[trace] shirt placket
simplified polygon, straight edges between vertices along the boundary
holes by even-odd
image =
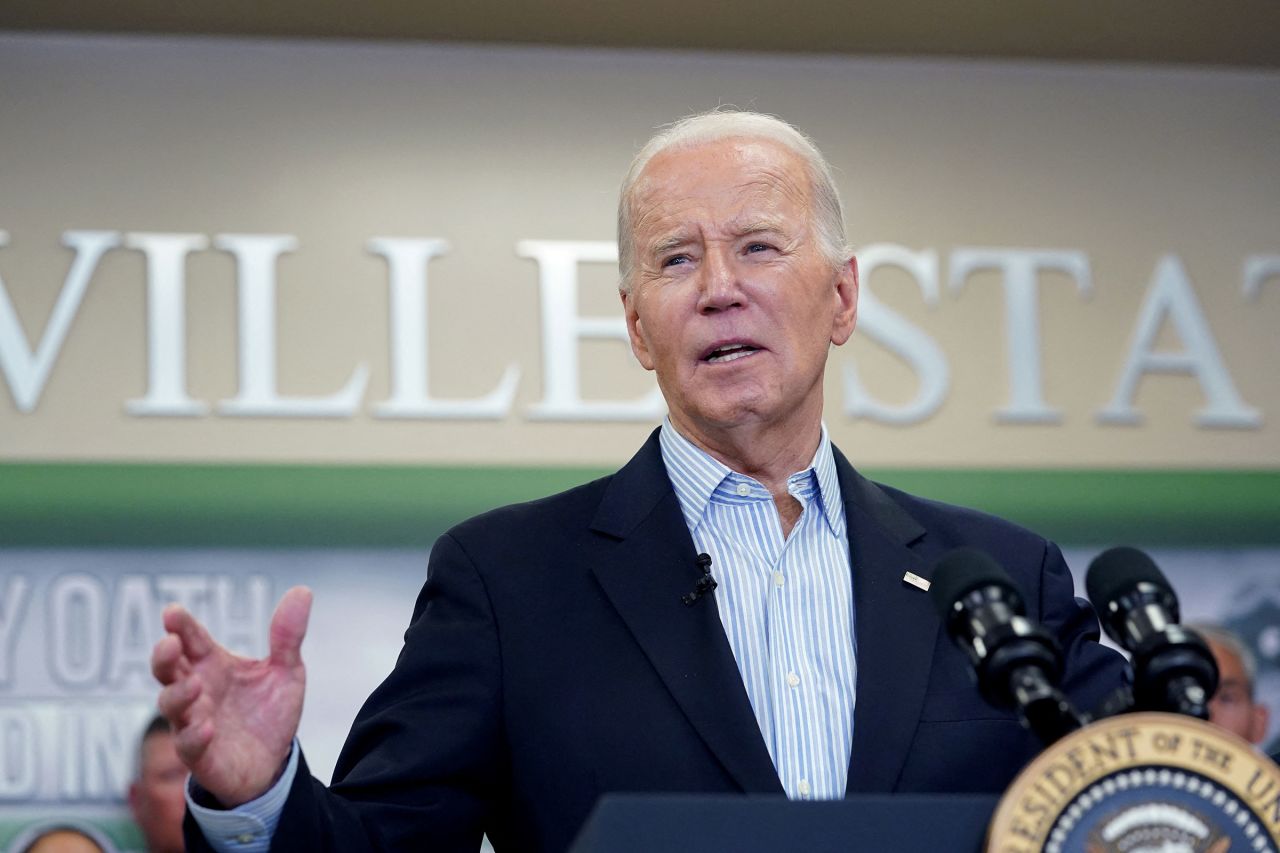
[[[802,504],[802,511],[790,536],[784,543],[781,539],[781,526],[775,510],[774,517],[780,547],[771,569],[772,584],[768,600],[771,698],[778,740],[778,763],[784,788],[792,798],[809,799],[814,795],[813,763],[815,752],[814,733],[810,724],[813,696],[810,681],[812,668],[804,664],[811,653],[806,637],[806,627],[800,615],[805,583],[790,557],[792,543],[800,541],[805,526],[811,523],[811,500],[805,489],[795,487],[796,478],[792,478],[790,493]]]

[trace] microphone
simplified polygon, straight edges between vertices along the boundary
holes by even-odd
[[[1027,619],[1024,603],[1012,579],[989,555],[975,549],[962,548],[948,553],[934,567],[930,595],[953,640],[970,658],[981,694],[993,705],[1016,708],[1024,726],[1033,732],[1046,746],[1084,725],[1084,720],[1056,686],[1063,672],[1062,654],[1056,641],[1045,629]]]
[[[702,574],[697,580],[693,591],[680,597],[685,606],[691,606],[701,597],[709,594],[717,588],[718,584],[710,573],[712,558],[708,553],[699,553],[695,559],[695,563],[701,570]]]
[[[1089,597],[1099,611],[1104,629],[1109,637],[1132,654],[1134,673],[1134,701],[1136,710],[1165,711],[1209,719],[1208,702],[1217,688],[1218,670],[1210,650],[1198,635],[1181,627],[1178,600],[1166,578],[1147,554],[1132,547],[1117,547],[1104,552],[1091,562],[1086,579],[1086,589]]]

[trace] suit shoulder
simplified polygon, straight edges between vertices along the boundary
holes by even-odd
[[[876,483],[877,487],[891,500],[923,526],[935,546],[948,549],[960,547],[974,547],[990,552],[994,556],[1011,549],[1024,553],[1028,549],[1042,553],[1050,544],[1045,537],[1019,524],[980,510],[914,495],[884,484]]]

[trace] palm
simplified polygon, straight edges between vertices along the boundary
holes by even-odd
[[[299,652],[310,607],[310,592],[297,587],[285,594],[271,621],[271,651],[267,658],[256,660],[234,655],[216,643],[191,615],[177,607],[165,612],[165,628],[170,632],[157,646],[152,660],[156,676],[167,687],[161,692],[160,707],[174,726],[179,753],[198,783],[228,807],[259,797],[273,783],[286,758],[300,718],[305,686],[305,670]]]

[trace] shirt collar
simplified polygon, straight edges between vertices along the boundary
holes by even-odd
[[[713,493],[734,472],[680,434],[667,417],[658,436],[663,460],[689,530],[694,531],[704,518]],[[844,536],[846,522],[832,448],[826,428],[823,423],[819,445],[806,471],[812,471],[817,483],[819,504],[833,535]]]

